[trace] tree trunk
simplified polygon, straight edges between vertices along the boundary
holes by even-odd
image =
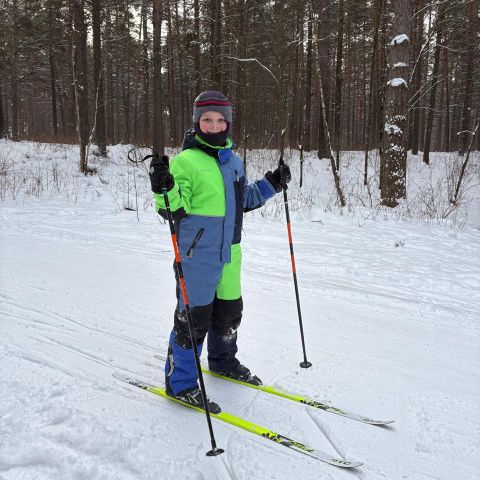
[[[123,83],[123,93],[124,115],[124,139],[127,143],[131,143],[132,136],[131,133],[131,100],[130,102],[131,94],[131,84],[132,62],[133,60],[131,55],[127,55],[126,76],[126,78]],[[130,25],[129,2],[127,1],[125,5],[123,15],[124,27],[126,32],[131,32]]]
[[[180,29],[180,19],[178,7],[178,0],[175,0],[175,19],[176,31],[175,44],[176,48],[179,53],[178,57],[179,76],[177,100],[179,116],[177,112],[177,117],[179,120],[177,131],[177,145],[181,144],[183,132],[186,127],[185,102],[185,98],[184,89],[185,91],[184,63],[185,51],[183,47]]]
[[[4,97],[3,101],[4,123],[4,134],[5,138],[8,138],[9,126],[9,118],[8,97],[8,93],[7,80],[4,76],[3,81],[3,87]],[[1,83],[1,79],[0,77],[0,81]]]
[[[196,95],[200,94],[202,90],[202,81],[201,58],[201,51],[200,47],[201,43],[200,28],[200,13],[199,0],[194,0],[194,21],[195,41],[193,49],[194,64],[195,72],[195,83]]]
[[[448,49],[445,48],[443,51],[444,52],[445,82],[445,111],[444,134],[444,142],[442,146],[443,150],[450,153],[450,92],[449,69],[449,64]]]
[[[436,42],[434,56],[434,62],[431,82],[432,82],[430,93],[429,106],[427,117],[425,135],[423,161],[428,165],[430,161],[430,150],[433,127],[433,122],[435,110],[436,93],[439,74],[440,52],[442,37],[444,11],[445,7],[440,4],[436,24]]]
[[[375,108],[374,99],[378,98],[379,79],[380,75],[379,70],[380,66],[379,55],[379,38],[381,19],[383,15],[383,10],[384,0],[375,0],[373,6],[373,29],[372,52],[370,75],[370,80],[368,98],[368,120],[366,128],[366,136],[364,160],[364,185],[367,185],[369,151],[375,142],[376,134],[374,137],[374,133],[376,125],[375,119],[376,115]]]
[[[388,16],[386,12],[387,6],[387,0],[382,0],[381,8],[380,27],[380,36],[378,57],[377,82],[375,90],[374,105],[374,144],[376,148],[379,148],[381,154],[383,136],[383,122],[385,98],[385,89],[387,67],[386,54],[387,32],[387,20]]]
[[[3,101],[2,84],[2,80],[0,76],[0,139],[5,138],[6,138],[7,134],[7,127],[3,111]]]
[[[94,82],[95,104],[95,136],[99,152],[101,156],[107,156],[106,144],[105,121],[104,79],[102,64],[101,22],[101,0],[92,0],[92,19],[93,41]]]
[[[325,130],[326,125],[328,125],[328,110],[324,111],[328,106],[329,93],[327,87],[328,70],[329,48],[329,36],[327,26],[328,24],[326,16],[327,8],[327,0],[319,0],[313,4],[318,6],[317,41],[317,69],[322,72],[317,83],[319,115],[318,130],[318,150],[317,152],[318,158],[329,158],[331,151],[327,141],[327,133]],[[323,102],[320,96],[319,82],[322,82],[322,88]],[[325,117],[325,123],[323,120]]]
[[[121,72],[119,55],[114,54],[112,57],[112,74],[114,71],[113,80],[112,93],[114,120],[114,127],[116,135],[116,142],[122,142],[122,134],[121,111],[121,105],[122,97],[120,89]],[[118,10],[115,13],[115,21],[113,33],[115,41],[115,50],[118,51],[121,49],[120,37],[116,34],[119,30],[120,19],[119,18],[120,14]]]
[[[394,0],[393,6],[394,10],[392,34],[393,38],[390,43],[391,51],[389,75],[389,81],[387,82],[384,133],[384,142],[382,150],[383,162],[383,172],[381,186],[381,192],[382,204],[391,207],[397,206],[400,199],[406,196],[407,141],[407,131],[408,127],[407,116],[408,111],[409,47],[410,43],[409,36],[412,16],[410,0]]]
[[[222,90],[222,72],[220,60],[221,48],[221,32],[222,28],[221,21],[221,0],[210,0],[210,55],[211,81],[212,85],[215,90]]]
[[[18,49],[17,26],[19,19],[18,4],[17,0],[13,0],[12,5],[12,28],[11,39],[12,51],[10,73],[11,110],[11,139],[16,142],[19,138],[19,94],[18,73]]]
[[[236,125],[235,130],[239,138],[242,138],[243,147],[245,152],[244,157],[245,169],[246,167],[246,146],[249,133],[247,130],[245,119],[246,118],[247,102],[245,95],[246,80],[247,74],[246,68],[243,62],[237,62],[235,75],[236,81],[236,92],[235,96],[236,112]],[[238,37],[240,39],[239,50],[239,55],[242,59],[247,57],[247,36],[245,32],[247,21],[247,2],[244,0],[240,0],[237,5],[239,18]]]
[[[154,0],[153,7],[153,65],[154,73],[153,96],[153,136],[152,143],[154,151],[159,155],[164,155],[163,113],[162,92],[162,80],[161,71],[162,67],[161,50],[161,35],[162,13],[162,0]]]
[[[445,94],[444,89],[444,75],[445,68],[442,61],[442,56],[439,60],[440,64],[439,66],[439,70],[441,73],[439,76],[439,82],[440,94],[438,104],[438,115],[434,119],[434,123],[433,130],[435,134],[433,143],[435,151],[441,151],[442,145],[442,137],[443,129],[441,128],[444,124],[444,98]],[[446,42],[444,38],[444,47],[444,51],[446,48]],[[440,77],[443,77],[441,81],[440,82]]]
[[[343,41],[344,11],[344,0],[339,0],[339,12],[338,14],[339,20],[337,36],[336,64],[335,83],[335,112],[334,125],[335,139],[336,161],[336,169],[339,170],[340,166],[341,131],[340,123],[341,119],[342,86],[342,73],[343,51]]]
[[[52,126],[53,136],[56,141],[58,138],[57,103],[56,88],[56,72],[55,65],[54,42],[54,33],[53,31],[55,23],[55,12],[54,10],[55,6],[53,0],[49,0],[48,5],[48,12],[49,24],[48,28],[49,42],[49,49],[48,47],[49,55],[50,79],[51,102],[52,108]]]
[[[474,142],[475,136],[479,127],[478,122],[473,132],[470,132],[471,139],[467,148],[467,154],[465,159],[462,165],[458,181],[456,187],[453,199],[452,198],[451,202],[454,206],[457,206],[458,199],[461,185],[465,172],[468,163],[471,150]]]
[[[288,122],[289,144],[291,148],[295,147],[298,143],[302,144],[304,140],[298,138],[297,125],[297,121],[298,117],[297,113],[298,109],[298,103],[302,103],[299,98],[299,83],[301,78],[299,64],[300,50],[304,48],[300,40],[295,48],[292,77],[291,92],[289,95],[289,117]],[[303,9],[296,9],[296,26],[295,39],[300,35],[300,31],[303,30]]]
[[[412,126],[410,140],[410,146],[413,154],[418,156],[419,144],[420,116],[420,103],[416,96],[420,94],[423,65],[422,56],[420,54],[423,42],[423,34],[424,14],[423,12],[424,0],[417,0],[416,4],[416,8],[414,44],[413,46],[414,56],[414,62],[413,89],[409,98],[414,99],[415,104],[412,108],[411,114],[412,120]]]
[[[171,0],[166,0],[164,4],[166,8],[167,24],[167,53],[168,61],[167,59],[168,93],[168,102],[169,120],[168,120],[170,143],[172,146],[178,144],[176,123],[177,123],[176,113],[175,76],[174,51],[173,44],[174,41],[173,36],[172,21],[171,4]]]
[[[133,133],[132,140],[133,138],[133,143],[138,144],[140,138],[139,133],[139,98],[140,90],[139,86],[141,83],[141,63],[142,59],[141,55],[135,55],[134,76],[134,82],[133,105]],[[140,15],[138,26],[138,48],[142,43],[142,19]]]
[[[346,0],[346,19],[345,32],[346,46],[344,50],[345,78],[344,82],[342,82],[344,86],[343,93],[344,98],[343,103],[344,107],[340,122],[340,129],[343,133],[340,147],[347,150],[351,149],[354,138],[352,126],[353,122],[352,105],[353,100],[352,97],[352,63],[351,59],[352,45],[352,34],[351,30],[352,26],[352,13],[348,11],[352,6],[352,1]]]
[[[62,86],[61,83],[58,87],[59,91],[57,92],[58,94],[59,114],[60,120],[60,124],[62,135],[62,140],[65,141],[67,133],[66,114],[64,101],[64,97],[62,91]]]
[[[69,64],[68,72],[64,87],[64,101],[65,105],[66,127],[67,125],[66,133],[68,140],[73,142],[78,135],[77,129],[76,106],[76,98],[74,80],[74,73],[72,60],[74,57],[74,38],[73,23],[74,19],[73,6],[73,2],[69,0],[68,4],[67,29],[68,52]]]
[[[364,49],[363,50],[364,57],[363,66],[363,107],[363,133],[362,144],[365,150],[364,157],[364,169],[363,182],[364,186],[368,186],[368,146],[367,142],[369,125],[370,106],[371,92],[371,85],[367,89],[367,52],[368,48],[367,39],[367,32],[366,21],[364,21],[363,30]],[[369,83],[371,84],[371,78]]]
[[[470,121],[472,101],[473,83],[473,70],[475,54],[475,47],[478,41],[477,38],[478,30],[477,26],[478,20],[479,0],[471,0],[470,4],[468,38],[468,52],[466,56],[464,100],[461,121],[461,132],[459,136],[459,154],[464,156],[469,140],[469,135],[468,131],[470,127]]]
[[[105,67],[104,71],[105,77],[105,126],[106,144],[115,145],[114,125],[113,96],[113,70],[112,59],[113,51],[112,24],[112,11],[111,6],[108,1],[105,5],[105,19],[104,42],[103,46],[104,62]]]
[[[343,207],[346,205],[344,196],[341,188],[340,179],[338,172],[336,168],[335,160],[333,154],[331,145],[329,129],[328,124],[326,113],[327,109],[326,109],[324,92],[323,91],[322,72],[321,68],[317,68],[317,81],[318,89],[320,97],[321,107],[322,116],[320,120],[323,125],[323,130],[325,133],[326,142],[329,153],[328,158],[329,158],[333,176],[334,178],[334,182],[340,206]]]
[[[89,134],[88,101],[88,80],[87,57],[87,29],[85,19],[84,0],[71,0],[73,9],[73,59],[74,82],[76,97],[76,102],[77,120],[80,150],[80,162],[79,166],[80,172],[86,174],[91,172],[87,165],[86,148],[88,144]]]
[[[113,85],[114,87],[113,78],[113,67],[112,63],[111,52],[109,51],[106,55],[106,107],[107,105],[106,113],[107,111],[106,120],[106,134],[108,141],[108,143],[112,145],[116,143],[115,126],[114,114]]]
[[[425,49],[426,53],[426,58],[424,62],[422,62],[422,78],[425,79],[423,88],[425,91],[425,85],[427,82],[428,75],[430,62],[429,61],[431,46],[431,42],[433,34],[432,31],[432,11],[433,5],[431,2],[428,6],[428,27],[426,31],[427,37]],[[425,136],[426,124],[426,110],[427,108],[425,98],[427,96],[422,94],[422,98],[418,101],[418,108],[420,108],[419,133],[419,150],[423,151],[424,149]],[[426,5],[425,9],[426,11],[427,7]]]
[[[305,117],[305,112],[306,102],[304,91],[303,77],[304,67],[304,42],[305,38],[304,19],[304,9],[300,8],[298,11],[298,40],[299,46],[294,50],[298,61],[297,68],[298,78],[296,84],[296,93],[295,97],[291,98],[292,102],[292,109],[294,132],[297,144],[299,143],[303,145],[304,141]]]
[[[312,69],[313,57],[312,53],[313,35],[313,20],[311,7],[310,5],[308,14],[307,45],[306,70],[305,102],[305,119],[303,139],[303,150],[309,152],[311,149],[311,114],[312,92]]]
[[[363,30],[363,80],[362,90],[363,100],[363,118],[360,120],[362,124],[363,128],[363,134],[361,142],[364,147],[367,145],[367,134],[368,122],[369,94],[367,94],[367,52],[368,48],[367,39],[367,23],[368,22],[364,21],[362,30]],[[363,183],[366,187],[368,184],[368,150],[366,150],[364,160],[364,179]]]
[[[142,61],[143,73],[143,144],[148,146],[150,135],[150,108],[149,110],[150,102],[149,94],[150,86],[149,52],[148,54],[149,43],[148,28],[147,29],[148,19],[148,11],[147,7],[149,2],[148,0],[143,0],[142,5],[142,17],[143,39],[143,57]]]

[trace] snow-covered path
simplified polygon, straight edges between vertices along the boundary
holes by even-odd
[[[211,378],[205,378],[209,395],[228,411],[323,450],[366,462],[362,468],[350,473],[321,463],[224,424],[213,422],[218,445],[227,451],[218,458],[205,458],[210,443],[204,417],[112,379],[115,370],[159,384],[163,379],[162,366],[152,355],[165,352],[175,302],[169,229],[149,211],[137,222],[134,212],[115,212],[109,202],[96,201],[74,204],[56,199],[19,206],[9,203],[2,205],[0,301],[0,480],[229,479],[264,479],[475,480],[480,476],[480,352],[479,331],[480,305],[480,232],[367,221],[360,226],[355,219],[319,214],[316,222],[293,223],[293,231],[308,355],[314,366],[307,371],[300,369],[301,351],[285,225],[250,217],[245,224],[243,285],[245,305],[244,319],[240,332],[240,359],[267,383],[314,396],[318,400],[378,418],[397,419],[390,429],[368,426]]]

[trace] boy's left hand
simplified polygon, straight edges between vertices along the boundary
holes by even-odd
[[[269,181],[275,189],[277,193],[282,191],[282,189],[288,189],[287,185],[291,180],[291,173],[289,168],[286,164],[282,162],[273,172],[270,171],[266,172],[265,176]]]

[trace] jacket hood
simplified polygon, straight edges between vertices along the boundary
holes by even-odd
[[[196,134],[194,129],[192,128],[188,130],[187,130],[184,136],[182,147],[182,150],[186,150],[190,148],[198,147],[199,146],[199,142],[195,139]]]

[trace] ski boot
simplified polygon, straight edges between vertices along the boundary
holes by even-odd
[[[179,400],[183,402],[201,409],[204,409],[204,406],[201,389],[197,386],[192,388],[185,390],[176,395],[170,395],[171,397]],[[221,412],[221,408],[218,404],[207,399],[207,404],[209,412],[213,414],[217,414]]]
[[[233,369],[227,372],[211,370],[215,373],[230,378],[257,386],[262,385],[262,382],[258,376],[252,374],[250,370],[242,364],[238,363]]]

